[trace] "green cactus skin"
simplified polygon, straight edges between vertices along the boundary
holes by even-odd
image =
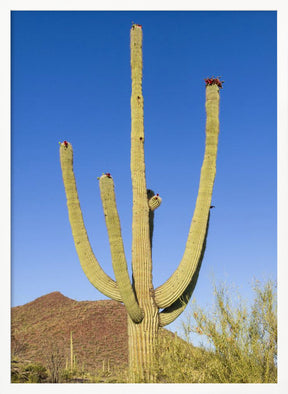
[[[162,200],[160,196],[156,196],[154,195],[150,200],[149,198],[148,204],[151,211],[153,211],[158,208],[161,204]]]
[[[60,159],[62,171],[62,175],[66,194],[69,219],[76,249],[82,268],[87,277],[93,286],[95,287],[105,295],[117,301],[122,301],[117,284],[103,271],[94,255],[88,238],[83,219],[78,196],[73,169],[73,149],[70,143],[66,146],[63,142],[60,146]]]
[[[201,172],[200,181],[197,199],[193,217],[191,224],[185,251],[181,262],[179,266],[172,276],[161,286],[155,290],[155,300],[159,308],[166,308],[173,304],[183,293],[191,281],[199,263],[205,238],[207,224],[210,208],[213,188],[216,172],[216,163],[219,129],[219,87],[216,85],[206,86],[206,112],[207,116],[206,125],[206,145]]]
[[[209,225],[210,213],[209,213],[204,242],[201,253],[199,261],[196,269],[190,282],[188,286],[183,293],[172,305],[162,310],[159,316],[160,326],[163,327],[171,323],[183,312],[187,305],[190,299],[195,287],[197,282],[205,251]]]
[[[154,361],[154,356],[159,324],[159,319],[158,308],[155,303],[154,298],[154,290],[152,280],[152,257],[150,237],[149,212],[150,210],[147,195],[145,172],[144,147],[144,126],[142,84],[142,40],[143,36],[141,27],[137,25],[133,25],[130,32],[131,68],[132,89],[131,96],[131,172],[133,195],[132,230],[132,266],[135,292],[140,305],[144,312],[144,319],[140,324],[136,325],[128,317],[129,358],[130,380],[134,382],[137,378],[143,381],[153,381],[153,377],[150,373],[150,368]]]
[[[219,128],[219,84],[206,84],[206,138],[204,158],[201,171],[198,195],[183,257],[177,269],[165,283],[155,289],[152,282],[152,241],[154,226],[154,213],[161,203],[162,199],[151,190],[147,190],[146,185],[144,150],[144,102],[142,92],[142,41],[143,37],[142,26],[134,24],[130,32],[131,68],[132,89],[131,96],[131,172],[133,196],[132,227],[132,261],[133,281],[131,285],[128,272],[121,233],[119,216],[117,211],[113,179],[110,174],[104,174],[99,179],[100,191],[109,239],[112,261],[116,282],[104,273],[92,251],[84,225],[73,170],[73,152],[71,144],[65,141],[60,144],[60,157],[70,222],[77,252],[83,269],[90,282],[102,293],[113,299],[124,303],[128,313],[129,382],[155,382],[155,377],[152,372],[155,359],[158,332],[160,328],[173,322],[183,311],[187,305],[196,285],[205,250],[209,224],[211,199],[216,172],[216,163]]]
[[[138,304],[130,280],[128,272],[121,232],[120,222],[116,204],[113,180],[111,176],[103,175],[100,178],[99,183],[103,208],[108,233],[114,272],[122,300],[124,303],[128,313],[134,323],[139,323],[143,318],[143,313]]]

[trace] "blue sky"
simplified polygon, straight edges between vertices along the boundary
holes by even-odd
[[[277,270],[277,12],[256,11],[126,12],[18,11],[12,13],[11,28],[12,121],[11,136],[12,271],[12,306],[21,305],[52,291],[59,291],[68,297],[78,300],[95,300],[105,298],[89,282],[82,270],[74,247],[68,216],[59,158],[59,141],[68,140],[73,144],[75,173],[80,202],[89,238],[97,259],[108,274],[114,277],[97,179],[103,172],[110,172],[114,178],[117,203],[128,262],[130,267],[131,253],[132,192],[130,169],[130,98],[131,90],[129,33],[132,21],[143,25],[143,84],[146,170],[147,186],[162,196],[162,204],[155,214],[153,250],[153,275],[155,288],[163,283],[177,267],[183,254],[196,199],[205,141],[205,77],[221,75],[225,82],[221,91],[220,110],[220,130],[216,177],[212,201],[216,208],[212,210],[206,252],[194,296],[202,306],[212,303],[212,277],[235,284],[243,295],[249,297],[252,280],[276,279]]]

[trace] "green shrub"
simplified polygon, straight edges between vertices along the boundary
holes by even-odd
[[[191,318],[187,325],[184,321],[183,326],[185,334],[195,333],[203,337],[202,349],[210,350],[211,360],[206,364],[205,377],[205,382],[210,383],[277,383],[277,320],[276,297],[276,286],[271,280],[261,286],[257,280],[253,288],[255,297],[250,307],[246,306],[241,296],[235,297],[231,296],[228,289],[223,285],[214,288],[215,292],[215,305],[209,313],[195,305],[193,309],[193,318],[197,324],[191,326]]]
[[[11,373],[11,383],[40,383],[47,382],[48,374],[46,368],[42,365],[38,363],[23,363],[18,361],[14,359],[12,360]]]
[[[160,336],[158,347],[157,364],[155,368],[157,372],[157,380],[161,383],[277,383],[277,319],[275,285],[269,281],[261,286],[259,282],[254,283],[254,298],[251,305],[247,307],[241,296],[232,294],[231,290],[222,285],[214,286],[215,296],[215,304],[208,312],[193,303],[191,311],[182,323],[184,341],[176,335]],[[196,336],[202,340],[201,345],[197,347],[192,345],[192,338]]]
[[[194,347],[189,343],[180,338],[177,335],[171,336],[164,335],[159,338],[158,346],[157,363],[155,367],[157,372],[157,383],[205,383],[205,372],[204,368],[207,361],[210,357],[210,353],[203,349]]]

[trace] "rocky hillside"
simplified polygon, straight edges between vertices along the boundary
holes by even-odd
[[[11,354],[22,360],[28,360],[32,362],[39,362],[46,366],[51,362],[58,363],[62,368],[71,363],[70,355],[71,331],[73,340],[73,354],[78,368],[91,372],[104,368],[117,369],[127,367],[128,357],[127,314],[123,305],[114,301],[77,301],[67,298],[59,292],[54,292],[21,306],[13,307],[11,311],[12,334],[11,347]]]

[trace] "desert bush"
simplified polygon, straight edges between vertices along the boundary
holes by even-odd
[[[158,382],[165,383],[277,383],[277,320],[276,297],[276,285],[271,280],[261,285],[257,280],[253,286],[254,298],[248,307],[242,296],[236,293],[232,289],[222,284],[214,285],[215,303],[209,310],[205,310],[193,303],[190,311],[182,322],[181,338],[176,335],[161,335],[159,339],[156,369]],[[201,339],[200,347],[193,346],[194,339]]]
[[[76,367],[75,366],[72,370],[66,368],[61,370],[59,376],[59,383],[83,383],[90,382],[91,380],[90,374],[82,369],[81,370]]]
[[[158,383],[205,383],[205,372],[204,367],[207,361],[211,357],[209,351],[199,348],[193,346],[188,342],[174,334],[175,335],[163,335],[159,336],[156,365],[155,366]]]
[[[14,358],[11,362],[11,383],[42,383],[47,382],[48,373],[45,367],[39,363],[24,363]]]
[[[204,374],[203,380],[207,383],[277,383],[277,318],[276,295],[276,285],[271,280],[262,285],[257,280],[253,286],[254,294],[254,299],[249,308],[241,296],[234,297],[225,285],[214,286],[215,303],[211,311],[206,311],[194,304],[193,309],[193,317],[195,324],[191,323],[191,316],[183,325],[184,336],[189,337],[193,333],[203,338],[201,348],[210,353],[203,366]]]

